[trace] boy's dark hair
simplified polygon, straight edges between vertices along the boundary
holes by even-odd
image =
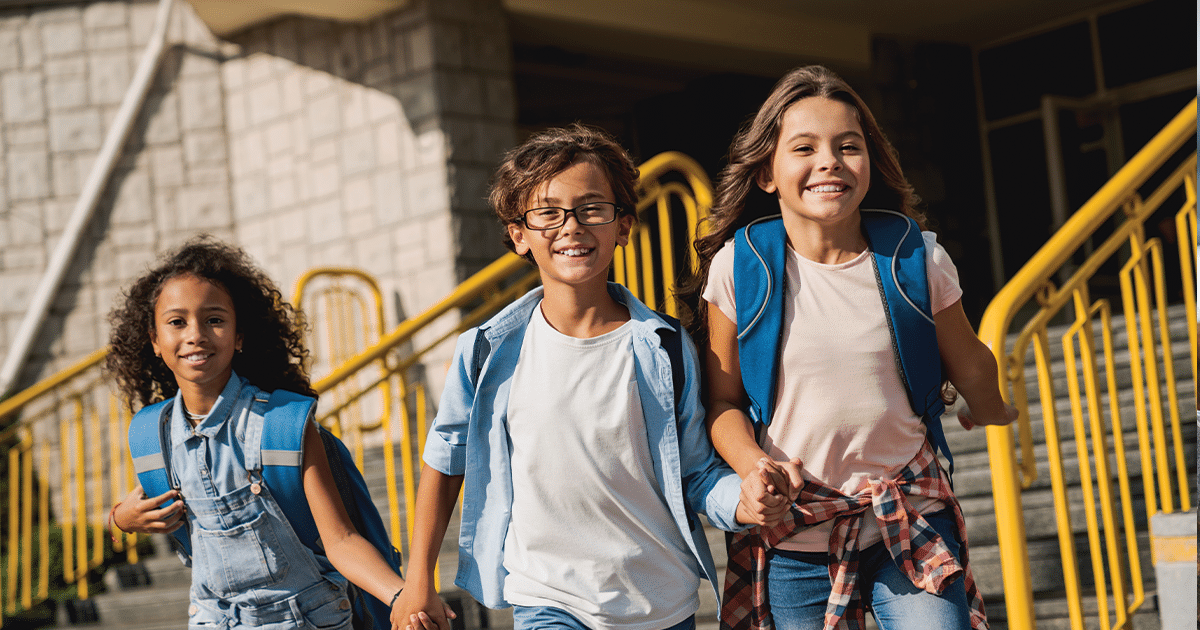
[[[507,152],[494,177],[489,196],[489,204],[505,227],[503,240],[510,251],[516,251],[506,226],[520,221],[530,201],[542,185],[577,163],[590,162],[605,172],[621,215],[636,216],[636,198],[635,188],[638,176],[638,169],[624,148],[604,131],[577,123],[567,127],[550,129],[537,133],[521,144]],[[526,258],[533,263],[532,254],[527,254]]]
[[[114,377],[131,410],[136,400],[142,406],[173,396],[179,388],[174,375],[154,353],[151,344],[155,305],[165,281],[176,277],[190,275],[210,282],[228,292],[235,309],[237,332],[242,340],[242,351],[234,355],[232,368],[264,391],[284,389],[315,397],[304,366],[308,353],[304,346],[302,317],[282,296],[275,284],[254,264],[245,252],[207,235],[201,235],[187,241],[181,248],[162,257],[157,265],[135,281],[123,295],[123,300],[110,314],[110,349],[104,364],[105,371]]]

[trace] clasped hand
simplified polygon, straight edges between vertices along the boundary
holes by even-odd
[[[738,523],[751,524],[770,527],[780,522],[794,503],[804,482],[801,473],[802,467],[800,458],[794,458],[785,462],[776,461],[768,457],[759,459],[755,470],[745,476],[742,481],[737,517]]]

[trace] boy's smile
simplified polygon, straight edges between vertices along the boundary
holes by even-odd
[[[188,411],[200,414],[206,413],[223,389],[231,374],[234,353],[241,347],[241,338],[237,333],[236,316],[232,299],[224,289],[204,279],[188,274],[171,278],[163,283],[154,307],[154,327],[151,333],[151,346],[175,376]]]
[[[616,247],[626,245],[633,221],[632,217],[624,214],[611,223],[599,225],[581,225],[575,213],[568,213],[562,226],[547,230],[531,229],[519,221],[509,224],[508,229],[518,255],[532,254],[541,274],[543,285],[555,285],[594,289],[593,282],[602,288],[607,280],[608,270]],[[571,166],[551,179],[538,189],[528,204],[527,208],[555,207],[569,209],[591,202],[614,202],[614,195],[604,170],[589,161],[582,161]]]

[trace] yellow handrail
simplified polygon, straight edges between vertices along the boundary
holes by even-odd
[[[1171,198],[1184,197],[1176,218],[1194,385],[1196,370],[1196,309],[1192,253],[1196,251],[1196,157],[1193,151],[1143,200],[1137,191],[1196,135],[1196,100],[1192,101],[1108,182],[1025,264],[991,302],[980,325],[980,337],[990,346],[999,364],[1001,390],[1022,412],[1018,425],[1019,457],[1011,427],[988,427],[987,435],[1009,628],[1034,628],[1033,595],[1021,491],[1035,484],[1038,469],[1025,384],[1028,350],[1033,347],[1064,575],[1072,627],[1083,629],[1082,596],[1068,502],[1068,480],[1056,412],[1054,379],[1050,373],[1051,347],[1048,329],[1055,319],[1071,313],[1072,325],[1062,340],[1080,472],[1100,620],[1109,627],[1109,585],[1116,614],[1115,627],[1129,627],[1132,612],[1142,603],[1141,574],[1132,511],[1133,491],[1125,460],[1117,371],[1129,370],[1134,383],[1136,420],[1147,509],[1173,510],[1173,496],[1186,508],[1190,503],[1168,322],[1161,242],[1145,237],[1144,223]],[[1089,282],[1110,261],[1120,263],[1121,296],[1129,341],[1130,366],[1118,365],[1112,342],[1112,309],[1107,299],[1092,300]],[[1083,263],[1063,269],[1104,225],[1115,222],[1111,235],[1094,244]],[[1037,309],[1013,339],[1008,336],[1017,313],[1033,300]],[[1169,465],[1172,454],[1178,471],[1173,493]],[[1102,328],[1102,351],[1096,351],[1095,324]],[[1167,446],[1165,423],[1171,425],[1172,449]],[[1102,413],[1105,392],[1108,398],[1108,421]],[[1160,487],[1156,505],[1155,479]],[[1089,466],[1089,451],[1096,470]]]
[[[102,347],[75,364],[0,403],[0,443],[8,449],[10,493],[0,511],[0,519],[8,523],[10,555],[0,567],[0,608],[9,613],[30,608],[48,598],[50,552],[50,502],[60,507],[63,572],[68,582],[76,585],[79,598],[89,597],[88,571],[98,566],[103,556],[102,535],[107,508],[136,483],[125,440],[130,417],[98,373],[108,349]],[[431,307],[400,324],[367,347],[354,353],[313,384],[321,399],[317,421],[335,429],[356,432],[356,462],[363,467],[360,436],[382,443],[391,532],[396,546],[403,546],[412,527],[415,481],[428,418],[426,382],[433,379],[421,374],[421,364],[437,366],[437,357],[448,358],[447,342],[534,287],[539,275],[523,258],[508,253],[477,273]],[[687,264],[694,269],[690,247],[677,247],[675,237],[689,239],[711,204],[711,188],[702,168],[685,156],[674,153],[657,156],[640,167],[637,244],[623,248],[628,254],[614,270],[618,280],[637,278],[651,300],[665,299],[667,311],[675,310],[670,298],[675,282],[675,256],[681,252],[690,257]],[[379,422],[344,421],[346,416],[362,415],[359,405],[371,392],[378,392]],[[112,549],[137,562],[136,535],[117,536]],[[686,232],[672,225],[674,209],[684,211]],[[338,269],[332,271],[374,283],[370,277],[356,270]],[[375,287],[374,312],[382,323],[382,297]],[[58,478],[49,480],[51,453],[57,453]],[[300,291],[314,279],[312,272],[300,279]],[[657,250],[650,248],[651,234],[657,234]],[[349,297],[366,305],[371,300]]]

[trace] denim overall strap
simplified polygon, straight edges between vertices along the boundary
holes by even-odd
[[[755,221],[736,232],[734,245],[738,343],[739,357],[755,357],[753,361],[741,360],[740,365],[743,384],[750,403],[749,416],[756,423],[763,426],[770,424],[779,369],[778,358],[782,325],[787,235],[780,215],[773,215]]]
[[[244,466],[246,470],[252,474],[256,473],[261,479],[262,467],[262,453],[261,442],[263,431],[265,405],[269,399],[267,392],[258,391],[254,394],[254,398],[249,409],[243,446]]]

